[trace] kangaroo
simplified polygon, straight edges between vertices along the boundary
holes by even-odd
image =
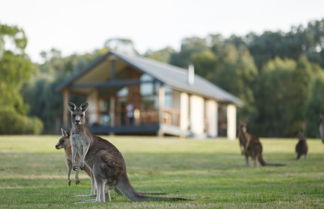
[[[246,131],[246,123],[241,123],[239,127],[238,134],[239,144],[242,156],[243,155],[245,155],[246,150],[247,140],[244,134]],[[246,161],[248,160],[246,157]]]
[[[245,157],[246,165],[249,166],[249,156],[254,162],[254,167],[258,166],[257,165],[257,160],[261,166],[284,166],[284,164],[271,164],[266,162],[263,158],[262,153],[263,149],[262,144],[259,138],[259,137],[253,135],[247,132],[247,123],[241,123],[239,127],[239,131],[238,135],[239,139],[239,144],[241,148],[242,155],[246,156]]]
[[[60,149],[64,148],[66,160],[67,168],[67,177],[68,185],[72,184],[71,183],[70,176],[72,168],[72,149],[70,139],[70,132],[65,130],[62,127],[61,129],[62,135],[58,142],[55,146],[56,149]],[[92,176],[91,171],[88,167],[84,167],[83,169],[91,179]],[[93,183],[91,188],[90,195],[90,196],[94,196],[96,191],[94,186]],[[79,170],[74,171],[76,172],[75,179],[77,185],[78,183],[79,185],[80,181],[78,176]]]
[[[324,142],[324,115],[322,114],[320,114],[320,118],[318,122],[320,134],[322,142],[323,144]]]
[[[70,179],[70,175],[72,168],[72,150],[70,140],[70,135],[69,131],[65,130],[62,128],[61,127],[62,136],[59,140],[55,147],[57,148],[55,149],[60,149],[64,148],[67,164],[68,171],[67,172],[68,185],[70,185],[71,181]],[[90,169],[86,166],[81,170],[84,170],[90,178],[92,178],[92,174]],[[93,183],[91,188],[90,195],[91,196],[96,196],[96,191],[94,183]],[[80,182],[77,174],[76,176],[76,184],[79,184]],[[116,189],[115,187],[115,192],[119,194],[122,194]],[[76,170],[76,174],[80,173],[79,172],[79,170]],[[163,193],[151,193],[154,194],[165,194]],[[79,195],[82,196],[90,196],[88,195]],[[104,192],[107,194],[108,192],[109,191]]]
[[[70,177],[72,169],[72,161],[71,152],[72,154],[71,146],[69,138],[69,132],[67,132],[63,129],[61,129],[62,135],[58,142],[55,146],[56,149],[60,149],[64,148],[66,160],[67,172],[67,182],[69,186],[71,185],[71,181]],[[76,171],[75,174],[75,184],[79,184],[80,183],[79,176],[79,171]]]
[[[85,156],[86,156],[92,141],[92,136],[88,129],[85,126],[85,111],[87,110],[88,104],[88,103],[81,104],[80,107],[76,107],[76,105],[70,102],[68,105],[69,105],[69,109],[71,113],[72,119],[72,126],[70,140],[71,138],[72,150],[72,162],[73,170],[76,170],[81,167],[84,167],[85,160]],[[79,158],[76,157],[79,156]]]
[[[158,197],[146,196],[140,193],[136,192],[130,183],[127,174],[125,161],[122,155],[116,147],[108,141],[94,135],[92,135],[85,125],[85,114],[87,103],[83,104],[78,108],[72,103],[68,103],[72,118],[72,129],[71,134],[77,134],[73,140],[85,141],[76,143],[88,145],[88,149],[85,149],[84,164],[90,168],[92,172],[95,184],[95,188],[97,189],[95,202],[106,202],[106,198],[104,192],[106,187],[110,186],[114,187],[126,197],[133,201],[137,201],[172,200],[172,201],[179,200],[187,200],[183,198],[165,197]],[[82,149],[82,146],[74,146],[78,149]],[[108,201],[112,201],[108,192]],[[72,147],[72,154],[73,152],[73,145]],[[78,153],[78,150],[74,151]]]
[[[298,136],[299,140],[297,144],[296,145],[295,150],[297,154],[296,161],[297,159],[298,161],[303,154],[305,158],[306,158],[308,151],[308,147],[306,139],[306,137],[305,137],[303,132],[299,132],[297,136]]]

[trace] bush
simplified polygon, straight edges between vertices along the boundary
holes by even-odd
[[[34,117],[30,118],[26,116],[20,114],[14,111],[14,110],[10,108],[6,108],[1,110],[0,111],[0,134],[37,134],[41,133],[43,128],[43,124],[39,119]]]

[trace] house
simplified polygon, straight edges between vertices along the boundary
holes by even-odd
[[[63,94],[64,107],[66,107],[71,94],[78,95],[86,98],[89,104],[88,117],[91,131],[96,134],[145,134],[168,135],[191,137],[211,137],[226,136],[230,139],[236,139],[236,107],[242,103],[239,99],[206,80],[195,74],[192,65],[189,70],[137,56],[124,55],[110,51],[88,66],[64,81],[58,88]],[[64,127],[68,125],[69,116],[67,108],[64,108],[63,119]]]

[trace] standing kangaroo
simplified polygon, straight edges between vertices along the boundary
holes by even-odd
[[[322,142],[323,144],[324,142],[324,115],[322,114],[320,114],[320,118],[318,122],[320,134]]]
[[[98,136],[92,135],[85,125],[85,112],[87,108],[87,103],[81,105],[78,109],[75,104],[69,102],[69,108],[72,118],[72,122],[71,141],[75,140],[74,144],[81,144],[82,146],[75,146],[75,152],[79,152],[79,149],[83,149],[87,152],[82,151],[85,166],[87,166],[91,169],[97,191],[96,194],[96,202],[106,202],[105,191],[105,187],[111,186],[115,186],[117,190],[131,200],[136,201],[170,200],[187,200],[183,198],[163,197],[156,197],[146,196],[140,193],[136,192],[130,183],[127,174],[125,161],[122,155],[114,145]],[[82,147],[83,145],[88,146],[87,150]],[[108,201],[111,201],[110,196],[108,192]],[[73,142],[72,144],[72,154],[73,152]]]
[[[69,105],[69,109],[71,113],[72,119],[72,126],[70,140],[71,138],[72,150],[72,162],[73,170],[77,170],[80,167],[84,167],[85,165],[85,158],[89,149],[90,145],[92,142],[92,136],[89,130],[86,128],[85,123],[85,111],[87,110],[88,104],[88,103],[81,104],[80,107],[76,107],[76,105],[70,102]],[[78,156],[79,158],[76,157]]]
[[[65,130],[62,127],[61,129],[62,135],[59,140],[58,142],[55,146],[56,149],[60,149],[64,148],[66,160],[67,168],[67,174],[68,186],[71,183],[70,176],[72,168],[72,149],[70,139],[70,132]],[[83,169],[91,179],[91,175],[92,177],[91,170],[87,167],[85,166]],[[80,181],[78,176],[79,170],[74,171],[76,172],[75,179],[77,185],[78,183],[79,185]],[[95,188],[93,184],[92,185],[92,189],[91,187],[90,196],[95,195]]]
[[[254,167],[258,166],[257,165],[257,160],[261,166],[284,166],[284,164],[271,164],[264,161],[262,154],[263,148],[260,140],[259,137],[252,135],[251,134],[247,132],[247,123],[241,123],[239,127],[238,138],[239,136],[239,144],[241,148],[241,152],[245,157],[246,165],[249,166],[249,157],[251,157],[254,162]]]
[[[69,138],[69,132],[67,132],[63,129],[61,129],[62,135],[58,142],[55,146],[56,149],[60,149],[64,148],[66,161],[67,171],[67,180],[69,186],[71,183],[70,174],[71,176],[72,166],[72,153],[71,144]],[[78,177],[79,171],[77,170],[75,174],[75,183],[78,184],[80,183],[79,176]]]
[[[246,147],[248,143],[247,144],[247,140],[244,134],[246,131],[246,123],[241,123],[239,127],[238,134],[239,144],[241,152],[241,154],[245,156],[246,162],[247,163],[248,163],[248,159],[246,155],[246,151],[247,147]]]
[[[305,158],[306,158],[308,151],[308,147],[306,139],[303,132],[299,132],[298,135],[299,140],[297,144],[296,145],[295,150],[297,154],[296,161],[297,159],[298,161],[303,154]]]
[[[67,165],[67,174],[68,184],[69,186],[71,182],[70,178],[70,174],[72,169],[72,150],[70,140],[70,133],[62,128],[61,127],[62,136],[59,140],[55,147],[57,148],[55,149],[60,149],[64,148],[65,152],[66,159]],[[81,196],[96,196],[96,191],[93,179],[92,181],[92,185],[90,193],[90,195],[78,195]],[[92,174],[90,169],[86,166],[81,170],[84,170],[90,178],[92,178]],[[79,177],[78,176],[79,170],[76,170],[76,184],[80,183]],[[119,194],[122,194],[116,189],[115,187],[115,191]],[[163,193],[149,193],[152,194],[165,194]],[[109,191],[104,192],[107,194],[108,192]]]

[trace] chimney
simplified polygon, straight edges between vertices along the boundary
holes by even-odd
[[[195,72],[194,71],[194,67],[191,63],[188,68],[188,81],[189,85],[193,85],[194,83]]]

